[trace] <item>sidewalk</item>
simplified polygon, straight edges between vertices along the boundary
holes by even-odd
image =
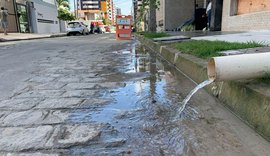
[[[193,37],[190,39],[199,40],[209,40],[213,41],[216,40],[232,42],[239,42],[243,43],[248,42],[255,42],[270,46],[270,31],[262,31],[260,32],[246,32],[231,34],[227,34],[217,35],[209,36],[197,37]]]
[[[23,40],[39,39],[46,38],[59,37],[66,36],[66,33],[62,33],[46,34],[38,34],[22,33],[10,33],[7,35],[2,34],[4,33],[0,33],[0,42],[16,41]]]
[[[267,45],[270,45],[270,31],[262,31],[238,32],[231,32],[213,31],[196,31],[194,32],[166,32],[169,34],[173,36],[179,36],[183,35],[189,37],[194,40],[209,40],[213,41],[216,40],[232,42],[242,42],[240,43],[247,42],[252,42],[252,41],[260,43]]]

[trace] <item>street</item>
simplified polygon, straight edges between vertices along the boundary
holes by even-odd
[[[97,34],[95,35],[65,37],[0,43],[0,155],[30,155],[45,156],[68,155],[89,155],[93,156],[118,155],[142,155],[165,156],[169,155],[208,156],[224,155],[265,156],[270,154],[270,144],[228,110],[214,97],[203,90],[198,91],[191,99],[183,113],[180,117],[176,114],[181,102],[185,97],[196,85],[178,71],[154,54],[150,53],[135,40],[129,41],[116,41],[113,34]]]

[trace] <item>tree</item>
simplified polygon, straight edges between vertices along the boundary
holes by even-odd
[[[61,20],[66,21],[70,21],[75,20],[75,16],[70,12],[70,8],[68,0],[56,0],[58,11],[58,18]]]
[[[156,15],[157,3],[156,5],[157,1],[158,0],[149,0],[149,6],[150,10],[149,13],[150,17],[149,22],[149,31],[152,32],[156,32]]]
[[[142,4],[139,11],[137,12],[139,12],[135,22],[137,26],[141,21],[143,21],[145,16],[148,11],[150,16],[148,26],[149,24],[149,31],[152,32],[156,32],[156,10],[158,7],[160,3],[159,0],[143,0],[142,3]]]

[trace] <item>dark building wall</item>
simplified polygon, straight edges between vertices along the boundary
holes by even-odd
[[[211,24],[210,30],[215,31],[220,31],[222,26],[222,12],[223,4],[223,0],[212,0],[212,9]]]
[[[181,25],[186,21],[190,19],[194,16],[194,6],[195,8],[194,1],[192,0],[166,0],[164,1],[165,11],[165,18],[164,16],[165,23],[164,21],[165,25],[164,26],[165,30],[171,30],[175,29]]]

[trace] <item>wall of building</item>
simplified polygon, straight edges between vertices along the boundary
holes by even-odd
[[[51,4],[56,5],[56,0],[41,0],[43,1]]]
[[[157,31],[164,31],[164,7],[165,9],[164,5],[164,1],[166,0],[160,0],[160,5],[158,9],[156,11],[156,19],[157,27]]]
[[[270,11],[270,0],[248,0],[250,1],[244,0],[238,0],[238,8],[237,6],[238,10],[237,13],[238,15],[243,14],[255,12],[268,11]]]
[[[13,2],[12,0],[8,1],[1,0],[0,3],[1,8],[2,6],[7,9],[9,14],[8,19],[9,24],[8,31],[11,32],[16,32],[18,31],[17,26],[16,20],[14,7]],[[2,32],[4,31],[1,31],[2,29],[0,31],[1,32]]]
[[[165,5],[165,21],[164,26],[165,30],[171,30],[175,29],[185,22],[186,21],[192,18],[194,14],[194,1],[188,0],[184,0],[178,1],[180,0],[166,0],[164,1]]]
[[[33,18],[32,19],[33,26],[37,25],[36,26],[36,28],[32,29],[37,31],[34,33],[59,33],[60,31],[59,21],[57,17],[58,15],[57,9],[55,5],[54,5],[37,0],[32,0],[34,4],[34,11],[31,13]]]
[[[269,23],[270,15],[270,11],[263,11],[246,13],[238,15],[238,0],[231,0],[226,1],[224,0],[223,2],[223,6],[222,25],[222,31],[247,31],[270,30],[270,21]]]

